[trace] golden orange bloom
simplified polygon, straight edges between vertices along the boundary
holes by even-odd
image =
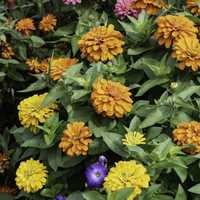
[[[198,39],[197,38],[187,37],[183,37],[181,38],[175,42],[172,55],[173,58],[176,58],[179,63],[179,69],[183,70],[187,67],[191,68],[193,71],[197,71],[200,67],[200,44]]]
[[[41,21],[40,20],[39,28],[41,31],[46,32],[53,31],[55,26],[56,26],[57,22],[57,20],[55,16],[51,14],[46,15],[48,16],[43,17]]]
[[[86,127],[84,122],[73,122],[69,124],[68,124],[65,130],[64,129],[64,134],[59,145],[59,148],[68,155],[70,156],[74,156],[87,155],[88,149],[88,145],[93,141],[90,139],[92,135],[91,132],[87,126]]]
[[[123,36],[119,31],[114,30],[114,26],[112,25],[107,26],[109,27],[103,26],[95,27],[90,30],[90,31],[83,35],[79,42],[80,49],[83,57],[86,57],[90,62],[105,61],[112,60],[116,55],[120,54],[124,51],[123,50],[122,46],[124,45]]]
[[[161,16],[157,18],[157,23],[158,27],[157,30],[154,35],[156,40],[158,40],[159,44],[161,45],[165,45],[166,48],[169,48],[177,40],[181,37],[190,37],[194,38],[197,37],[198,30],[193,22],[187,18],[183,16],[179,16],[168,15],[164,16]]]
[[[9,155],[7,155],[4,153],[0,153],[0,174],[5,172],[5,170],[7,170],[9,168],[10,160],[8,156]]]
[[[42,72],[46,72],[47,74],[49,65],[51,58],[49,57],[44,59],[43,59],[40,64],[40,68]]]
[[[10,44],[3,42],[1,42],[0,45],[0,54],[2,58],[6,59],[10,59],[15,55],[13,50],[11,46],[10,45]]]
[[[36,29],[34,23],[33,19],[29,18],[25,18],[23,19],[22,19],[17,22],[15,26],[16,30],[20,32],[22,35],[27,36],[28,36]]]
[[[42,70],[40,68],[40,63],[37,58],[31,58],[26,60],[26,64],[28,65],[30,71],[34,72],[35,73],[41,73]]]
[[[58,80],[60,79],[62,75],[65,70],[66,69],[75,64],[79,61],[78,60],[74,58],[54,58],[50,63],[51,74],[51,78],[54,80]]]
[[[129,91],[130,89],[119,82],[114,82],[110,80],[106,80],[101,78],[98,78],[93,85],[93,89],[92,93],[91,98],[92,103],[97,113],[102,114],[104,115],[102,116],[122,118],[125,114],[131,111],[133,102],[131,98],[130,99],[131,94]]]
[[[187,6],[191,11],[192,13],[198,16],[200,16],[200,7],[199,6],[200,0],[187,0],[186,2]]]
[[[2,185],[0,185],[0,193],[6,193],[11,194],[15,194],[17,189],[13,187]]]
[[[155,15],[159,12],[166,7],[166,3],[162,0],[137,0],[133,1],[133,2],[131,6],[134,9],[143,9],[150,15]]]
[[[174,142],[176,142],[179,146],[191,144],[195,145],[195,147],[193,148],[188,148],[184,149],[184,151],[191,154],[195,154],[200,153],[200,123],[195,121],[191,121],[193,122],[185,122],[178,124],[176,129],[173,132],[173,138]]]

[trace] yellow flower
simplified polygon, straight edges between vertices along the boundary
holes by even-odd
[[[42,30],[44,32],[46,32],[53,31],[55,26],[56,26],[57,20],[55,16],[51,14],[46,15],[48,16],[43,17],[41,21],[40,20],[39,29]]]
[[[11,46],[10,45],[10,44],[3,42],[1,42],[0,45],[0,54],[2,58],[6,59],[10,59],[15,55]]]
[[[156,40],[158,40],[159,44],[161,45],[165,45],[166,48],[172,47],[170,46],[174,44],[175,40],[176,41],[181,37],[187,37],[196,38],[197,36],[198,30],[193,22],[187,18],[183,16],[179,16],[168,15],[164,16],[161,16],[157,18],[157,23],[158,27],[157,30],[154,35]]]
[[[4,153],[0,153],[0,174],[5,172],[5,170],[7,170],[9,168],[10,160],[8,156],[9,155],[7,155]]]
[[[16,23],[15,27],[17,31],[21,32],[21,34],[25,36],[29,36],[36,28],[35,28],[33,20],[30,18],[25,18],[20,20]]]
[[[50,63],[51,72],[50,75],[51,73],[51,78],[54,80],[58,80],[60,79],[62,75],[65,70],[66,69],[75,64],[79,61],[78,60],[74,58],[54,58]]]
[[[187,0],[186,2],[187,6],[191,11],[192,13],[198,16],[200,16],[200,7],[199,6],[200,0]]]
[[[53,103],[44,108],[42,105],[42,103],[45,98],[47,94],[48,93],[43,93],[45,94],[37,95],[37,94],[23,100],[22,100],[18,106],[19,113],[18,111],[18,113],[19,119],[21,123],[25,128],[29,128],[34,132],[38,131],[37,130],[37,126],[41,123],[43,123],[55,113],[55,111],[58,107],[56,103]]]
[[[0,193],[2,193],[15,194],[16,192],[16,188],[4,185],[0,185]]]
[[[116,166],[111,168],[109,172],[107,177],[105,178],[104,187],[107,192],[113,192],[126,188],[133,188],[133,192],[129,197],[127,200],[132,200],[136,198],[142,191],[143,188],[147,188],[149,187],[150,177],[146,172],[146,168],[141,164],[136,163],[136,161],[132,160],[130,161],[119,161],[116,165]]]
[[[19,189],[24,191],[28,193],[33,192],[33,193],[39,191],[47,182],[48,174],[47,174],[48,172],[45,166],[37,160],[29,159],[29,160],[21,162],[16,172],[16,179],[15,177],[16,184]]]
[[[87,155],[88,149],[88,145],[93,141],[90,139],[92,135],[91,132],[87,126],[86,127],[84,122],[74,122],[69,124],[68,124],[65,130],[64,129],[64,134],[59,145],[59,148],[68,155],[71,156]]]
[[[133,102],[131,98],[130,99],[131,93],[129,92],[129,88],[119,82],[116,82],[99,78],[94,82],[93,86],[93,90],[91,96],[91,100],[94,107],[97,113],[102,114],[104,115],[102,116],[122,118],[125,114],[131,111]]]
[[[159,12],[166,7],[166,5],[164,1],[162,0],[137,0],[133,1],[133,2],[131,6],[134,9],[143,9],[150,15],[155,15]]]
[[[200,44],[198,39],[197,38],[189,37],[183,37],[181,38],[175,42],[172,55],[173,58],[176,58],[179,63],[179,69],[183,70],[187,67],[191,68],[193,71],[197,71],[200,67]]]
[[[123,36],[119,31],[114,30],[114,26],[112,25],[107,26],[109,27],[103,26],[95,27],[93,28],[87,33],[83,35],[79,42],[80,49],[83,57],[86,57],[90,62],[105,61],[112,60],[116,55],[120,54],[124,51],[123,50],[122,46],[124,45]]]
[[[142,144],[145,144],[145,138],[143,134],[139,132],[135,132],[137,131],[133,132],[129,131],[125,136],[124,140],[123,138],[122,140],[123,144],[129,146],[134,146]]]
[[[200,139],[199,135],[200,131],[200,122],[193,121],[191,122],[186,122],[178,124],[176,129],[174,129],[173,134],[173,138],[174,142],[176,142],[179,146],[191,144],[195,145],[195,147],[193,148],[188,148],[184,149],[184,151],[191,154],[195,154],[200,153]]]

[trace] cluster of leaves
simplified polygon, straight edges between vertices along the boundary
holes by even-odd
[[[167,50],[160,47],[151,37],[156,27],[154,17],[150,17],[142,11],[137,19],[130,17],[125,21],[118,21],[113,12],[114,0],[102,1],[85,1],[76,7],[64,5],[62,1],[40,0],[29,1],[23,0],[17,0],[15,8],[9,9],[4,1],[0,1],[0,41],[9,41],[15,53],[14,59],[0,59],[0,150],[9,153],[11,160],[11,166],[8,172],[0,176],[0,185],[13,185],[16,169],[21,161],[31,157],[41,160],[48,168],[49,173],[48,184],[40,192],[33,194],[27,194],[21,191],[14,197],[10,195],[0,194],[0,199],[8,200],[19,199],[27,199],[38,200],[53,199],[55,195],[61,192],[67,195],[69,200],[126,200],[132,191],[130,188],[106,195],[103,191],[91,191],[85,186],[84,169],[91,163],[95,162],[100,154],[105,154],[109,161],[108,166],[113,166],[116,161],[131,159],[137,160],[146,166],[151,177],[151,186],[138,197],[139,200],[185,200],[189,199],[196,200],[200,199],[199,155],[192,156],[183,153],[182,148],[175,145],[171,139],[172,131],[178,123],[193,120],[198,121],[200,114],[200,74],[188,71],[180,72],[175,61]],[[79,38],[92,27],[110,23],[114,24],[116,28],[126,35],[126,43],[124,54],[107,63],[90,63],[81,58],[78,45]],[[90,98],[93,83],[98,76],[121,82],[130,87],[133,94],[134,105],[132,111],[124,118],[119,120],[104,118],[96,114],[91,105]],[[43,104],[45,106],[56,100],[60,103],[60,112],[56,114],[39,127],[40,133],[35,135],[28,130],[20,126],[17,115],[17,105],[23,98],[45,91],[49,92]],[[89,147],[88,157],[68,157],[57,148],[66,123],[73,121],[83,121],[87,123],[94,137],[93,141]],[[56,82],[50,80],[49,75],[29,73],[27,65],[24,64],[27,58],[34,57],[40,58],[56,56],[66,56],[69,55],[79,58],[79,63],[66,70],[60,80]],[[37,20],[48,13],[52,13],[58,18],[58,24],[54,32],[46,34],[38,32],[28,37],[24,37],[15,30],[15,22],[20,19],[29,16]],[[126,133],[126,127],[133,131],[140,131],[144,133],[146,138],[146,144],[129,148],[122,144],[122,139]],[[179,12],[183,7],[184,1],[169,0],[170,8],[161,14]],[[200,19],[183,10],[181,10],[197,24],[200,25]],[[9,18],[11,23],[6,23]]]

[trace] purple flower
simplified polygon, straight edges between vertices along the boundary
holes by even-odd
[[[93,188],[101,188],[102,184],[103,184],[104,180],[108,173],[108,170],[106,166],[105,165],[107,161],[107,160],[104,156],[100,156],[99,161],[91,165],[86,169],[85,174],[86,178],[87,186],[92,189]]]
[[[63,0],[63,4],[64,3],[68,5],[70,4],[75,5],[81,3],[81,0]]]
[[[135,9],[131,8],[131,4],[136,0],[117,0],[117,3],[115,5],[115,9],[114,11],[117,17],[118,17],[122,20],[123,19],[127,16],[132,16],[137,17],[140,12],[140,10]]]
[[[57,195],[54,200],[67,200],[67,198],[66,197],[61,195]]]

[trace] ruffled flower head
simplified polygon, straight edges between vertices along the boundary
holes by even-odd
[[[123,86],[120,82],[116,82],[100,78],[94,82],[93,86],[93,90],[91,96],[91,101],[97,113],[101,114],[105,116],[113,118],[114,117],[121,118],[127,113],[131,111],[133,102],[131,98],[131,94],[129,91],[130,89],[124,85]]]
[[[143,134],[139,132],[134,131],[136,132],[127,131],[129,132],[126,134],[124,139],[122,139],[123,144],[127,146],[134,146],[138,145],[145,144],[145,138]]]
[[[10,160],[7,154],[4,153],[0,153],[0,174],[5,172],[9,167],[10,163]]]
[[[28,193],[33,193],[38,191],[43,188],[44,184],[45,186],[47,182],[48,172],[45,166],[37,160],[29,159],[29,160],[21,162],[16,172],[16,179],[15,177],[16,184],[19,189],[24,191]]]
[[[63,3],[68,5],[72,4],[73,5],[80,4],[81,2],[81,0],[63,0]]]
[[[57,22],[57,20],[55,16],[51,14],[46,15],[48,16],[43,17],[41,21],[40,20],[39,28],[41,31],[46,32],[53,31],[55,26],[56,26]]]
[[[199,3],[200,5],[200,0],[187,0],[186,3],[187,7],[191,10],[192,13],[198,16],[200,16],[200,10]]]
[[[114,11],[117,17],[120,17],[118,18],[123,19],[128,16],[132,16],[137,17],[140,11],[139,9],[135,9],[131,7],[133,6],[131,6],[134,1],[135,3],[135,0],[117,0],[117,3],[115,5],[115,9]]]
[[[129,161],[119,161],[116,165],[116,166],[111,168],[109,172],[107,177],[105,178],[104,187],[107,192],[113,192],[117,191],[121,189],[129,188],[133,187],[133,192],[129,197],[127,200],[132,200],[136,198],[142,191],[143,188],[149,188],[150,176],[147,174],[146,169],[142,164],[138,164],[136,161],[132,160]]]
[[[112,59],[119,54],[120,54],[124,51],[123,50],[122,46],[124,45],[123,36],[119,31],[114,30],[114,26],[112,25],[107,26],[109,27],[103,26],[92,28],[90,31],[83,35],[79,42],[80,49],[83,57],[86,57],[89,61],[94,62],[102,61],[104,62]]]
[[[18,113],[19,119],[21,123],[25,128],[29,128],[34,132],[38,131],[37,130],[37,126],[41,123],[44,123],[47,119],[54,115],[54,114],[58,107],[56,103],[52,103],[44,108],[42,104],[43,102],[43,101],[47,95],[47,93],[43,93],[45,94],[37,95],[37,94],[23,100],[19,103],[18,108],[19,112]]]
[[[73,122],[69,124],[68,124],[64,131],[64,134],[59,145],[59,148],[68,155],[70,156],[74,156],[87,155],[89,144],[92,142],[91,137],[92,135],[90,130],[87,126],[86,127],[84,122]]]
[[[200,153],[200,136],[199,138],[200,130],[200,123],[195,121],[191,121],[193,122],[185,122],[178,124],[176,129],[174,129],[173,134],[173,139],[175,143],[180,146],[187,145],[194,145],[194,147],[189,148],[185,148],[184,151],[191,154],[195,154]]]
[[[15,54],[12,48],[9,43],[4,42],[0,42],[0,54],[2,58],[7,59],[11,59]]]
[[[187,18],[183,16],[179,16],[167,15],[165,16],[161,16],[157,18],[157,23],[158,27],[154,35],[156,40],[158,40],[159,44],[161,45],[165,45],[166,49],[167,48],[171,47],[174,43],[176,41],[181,37],[189,37],[193,38],[197,37],[198,30],[193,22]]]
[[[29,36],[34,30],[36,30],[33,19],[29,18],[25,18],[20,20],[16,23],[15,28],[15,29],[23,35],[25,36]]]

